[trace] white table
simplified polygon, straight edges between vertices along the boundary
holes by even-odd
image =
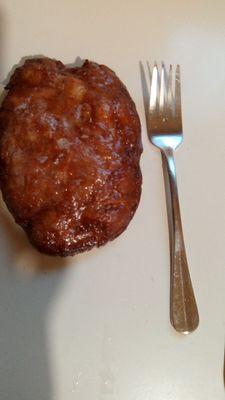
[[[62,264],[62,260],[53,260],[37,254],[27,243],[20,229],[16,230],[7,214],[1,208],[0,233],[0,400],[221,400],[225,398],[222,375],[225,331],[225,267],[224,263],[225,219],[225,186],[224,181],[225,159],[225,0],[154,1],[58,0],[0,0],[0,80],[5,79],[9,71],[23,56],[43,54],[71,64],[78,56],[106,64],[113,69],[127,86],[136,104],[141,119],[144,150],[142,159],[143,193],[139,208],[127,231],[115,241],[101,249],[68,260],[69,267],[42,275],[31,273],[36,265]],[[185,142],[176,155],[181,203],[188,258],[201,318],[199,329],[190,336],[180,336],[171,327],[169,321],[169,255],[166,210],[160,154],[147,141],[139,66],[139,62],[149,59],[182,64],[183,117]]]

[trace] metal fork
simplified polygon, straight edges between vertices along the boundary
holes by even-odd
[[[172,325],[178,332],[186,334],[195,330],[199,323],[199,316],[191,281],[188,266],[183,235],[178,194],[175,164],[174,159],[174,150],[182,143],[183,138],[181,102],[180,66],[177,64],[175,76],[175,92],[173,89],[173,72],[171,64],[170,66],[168,76],[164,65],[163,62],[160,70],[155,63],[151,78],[149,106],[147,120],[148,133],[152,144],[158,147],[162,153],[164,165],[166,169],[170,199],[171,218],[170,222],[171,226],[170,248],[171,252],[171,279],[170,302],[170,317]]]

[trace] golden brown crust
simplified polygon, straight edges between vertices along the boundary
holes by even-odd
[[[141,192],[141,174],[139,164],[141,151],[140,124],[135,106],[123,84],[109,68],[88,61],[80,68],[67,68],[60,62],[46,58],[29,60],[21,67],[16,69],[7,87],[9,91],[0,109],[0,182],[4,199],[16,222],[24,228],[31,242],[42,252],[60,256],[72,255],[101,245],[113,239],[126,229],[138,205]]]

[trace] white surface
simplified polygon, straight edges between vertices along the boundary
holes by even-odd
[[[142,160],[143,180],[143,194],[139,208],[127,231],[115,241],[101,249],[69,260],[70,267],[43,275],[28,273],[37,263],[44,267],[55,262],[34,252],[24,238],[1,212],[0,239],[1,266],[0,271],[0,400],[7,400],[204,400],[221,400],[225,397],[222,376],[225,329],[225,268],[224,264],[225,216],[225,188],[224,181],[225,159],[225,4],[224,0],[172,1],[158,2],[150,0],[143,1],[57,0],[0,0],[0,80],[5,79],[8,72],[23,56],[42,54],[70,63],[78,56],[109,65],[126,84],[136,104],[141,118],[144,149]],[[169,256],[166,212],[160,155],[147,141],[139,66],[139,61],[147,59],[181,64],[182,71],[185,142],[176,155],[183,221],[190,267],[201,319],[198,331],[187,337],[180,336],[173,331],[169,323]]]

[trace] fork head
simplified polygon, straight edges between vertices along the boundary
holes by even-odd
[[[169,147],[175,150],[182,142],[183,138],[182,125],[181,104],[180,71],[180,66],[177,64],[175,75],[175,87],[173,90],[173,70],[172,65],[170,65],[168,75],[163,62],[160,68],[155,63],[150,80],[150,94],[148,116],[147,124],[149,137],[152,143],[162,150]]]

